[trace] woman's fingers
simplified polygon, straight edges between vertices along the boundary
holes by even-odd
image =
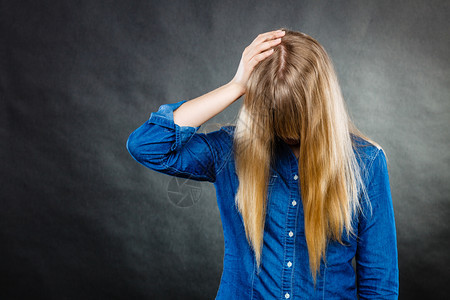
[[[264,42],[273,40],[277,38],[281,38],[285,33],[285,31],[273,31],[269,32],[260,34],[253,40],[251,44],[246,47],[244,51],[245,54],[252,52],[252,50],[259,45]]]
[[[273,49],[272,48],[281,42],[281,38],[286,33],[283,31],[270,31],[272,32],[263,33],[257,36],[253,42],[246,48],[244,55],[245,59],[248,63],[249,71],[250,71],[261,61],[273,53]]]
[[[268,41],[258,45],[253,48],[251,48],[247,54],[246,54],[249,61],[253,60],[257,55],[259,57],[255,59],[257,59],[259,62],[258,58],[262,57],[267,57],[265,56],[259,54],[266,53],[268,57],[268,55],[272,52],[271,49],[275,46],[281,42],[281,39],[277,39],[269,41]]]
[[[276,32],[272,32],[260,35],[252,42],[246,50],[246,55],[248,55],[248,59],[250,60],[256,55],[260,54],[261,52],[266,50],[274,46],[275,46],[281,42],[281,38],[284,34],[284,32],[279,33],[279,32],[274,31]]]
[[[281,42],[281,38],[286,33],[283,31],[273,31],[260,34],[254,39],[252,43],[245,48],[241,57],[237,71],[231,82],[235,83],[241,86],[246,90],[246,85],[251,72],[258,63],[273,53],[273,47]]]
[[[277,39],[270,40],[262,43],[256,46],[256,52],[261,52],[270,48],[280,43],[281,42],[281,38],[277,38]]]
[[[272,31],[264,33],[258,35],[251,44],[258,44],[267,40],[272,39],[283,36],[285,32],[283,31]]]
[[[253,67],[270,55],[273,53],[273,49],[272,48],[268,50],[267,50],[252,57],[249,62],[249,66],[253,69]]]

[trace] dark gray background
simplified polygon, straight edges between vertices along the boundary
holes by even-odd
[[[234,76],[243,50],[258,34],[284,26],[307,33],[317,39],[332,57],[350,113],[360,129],[382,145],[387,153],[398,236],[401,299],[442,299],[449,294],[449,132],[450,75],[449,1],[443,1],[58,1],[1,1],[0,72],[1,88],[0,299],[212,299],[216,294],[222,270],[223,237],[213,184],[200,182],[201,196],[189,207],[175,206],[168,195],[168,185],[174,178],[147,169],[134,161],[125,148],[127,137],[163,104],[197,97],[226,83]],[[241,99],[199,129],[215,122],[233,122],[241,103]],[[190,194],[184,186],[180,195]]]

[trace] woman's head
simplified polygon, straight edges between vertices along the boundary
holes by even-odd
[[[256,65],[250,76],[247,85],[247,95],[244,101],[244,105],[253,116],[262,122],[259,126],[267,127],[262,124],[267,124],[274,135],[284,140],[291,139],[300,141],[303,132],[309,129],[313,130],[322,122],[326,121],[343,123],[347,116],[342,96],[333,97],[333,101],[325,101],[331,98],[323,93],[339,94],[340,90],[337,86],[337,81],[332,63],[324,48],[313,38],[306,34],[300,32],[282,28],[287,33],[281,38],[281,43],[274,47],[274,53]],[[266,136],[267,131],[263,131]]]
[[[311,271],[314,279],[320,265],[321,258],[325,258],[326,243],[329,238],[339,241],[345,227],[347,234],[352,233],[351,222],[352,213],[358,208],[358,193],[364,189],[352,144],[351,134],[367,139],[351,124],[332,62],[325,50],[315,39],[303,33],[282,28],[286,32],[272,54],[256,65],[248,80],[245,98],[239,114],[235,132],[235,154],[236,168],[240,184],[237,194],[236,203],[243,217],[247,237],[254,250],[259,265],[262,247],[266,207],[267,187],[271,162],[274,158],[275,144],[281,140],[289,144],[298,144],[300,152],[298,173],[300,178],[301,192],[305,222],[305,232],[308,248]]]

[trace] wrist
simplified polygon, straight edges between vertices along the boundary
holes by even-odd
[[[245,94],[246,90],[246,88],[241,84],[237,83],[233,81],[231,81],[226,84],[230,89],[231,89],[240,97]]]

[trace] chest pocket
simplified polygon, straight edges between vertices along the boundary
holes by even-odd
[[[278,174],[274,173],[273,172],[270,176],[267,190],[268,197],[270,198],[270,195],[275,184],[278,179]]]
[[[272,195],[274,187],[278,179],[279,174],[273,173],[270,175],[269,182],[267,188],[267,210],[268,208],[267,214],[271,214],[271,209]],[[267,223],[267,220],[266,221]]]
[[[274,173],[273,172],[270,176],[269,183],[268,185],[271,186],[273,186],[275,183],[278,177],[278,174]]]

